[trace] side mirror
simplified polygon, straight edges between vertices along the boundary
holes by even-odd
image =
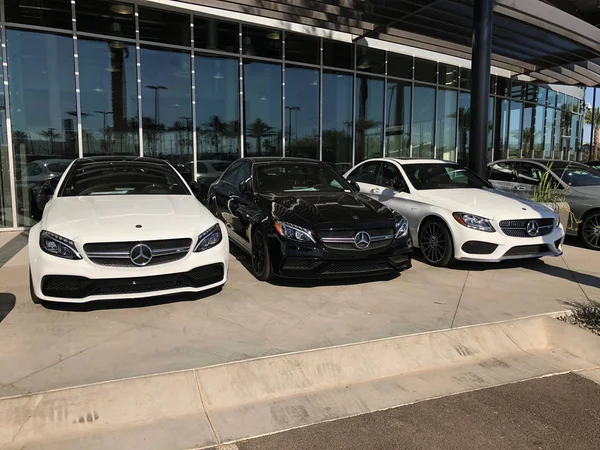
[[[349,181],[349,183],[351,186],[353,191],[356,192],[360,192],[360,187],[356,181],[352,180],[353,181]]]
[[[248,179],[240,182],[238,186],[238,187],[240,194],[247,195],[251,195],[252,193],[251,180],[249,177]]]
[[[199,184],[195,181],[191,181],[190,183],[189,181],[189,186],[193,194],[196,198],[199,198],[200,192],[200,188]]]

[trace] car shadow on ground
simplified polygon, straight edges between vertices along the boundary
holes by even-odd
[[[122,299],[116,300],[112,299],[100,300],[84,303],[41,302],[46,309],[61,311],[86,312],[101,310],[120,309],[141,308],[174,303],[193,302],[207,298],[218,293],[222,290],[222,285],[202,292],[159,296],[155,297],[132,299]],[[2,316],[2,310],[0,304],[0,320]]]
[[[10,293],[0,293],[0,322],[2,322],[14,308],[16,304],[16,296]]]
[[[361,284],[371,282],[392,280],[397,278],[401,275],[397,273],[392,273],[384,275],[364,276],[355,276],[342,278],[326,279],[293,279],[275,278],[268,283],[277,286],[303,288],[308,288],[322,286],[341,286]],[[230,253],[253,277],[252,265],[250,256],[243,250],[233,243],[230,246]]]

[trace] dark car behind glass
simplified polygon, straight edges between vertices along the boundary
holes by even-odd
[[[320,161],[296,158],[242,158],[233,163],[216,183],[211,185],[208,195],[208,208],[226,224],[231,240],[251,255],[253,272],[259,280],[270,280],[274,275],[293,278],[313,278],[384,274],[408,269],[411,265],[411,244],[406,220],[382,204],[359,193],[356,185],[351,184],[328,165]]]

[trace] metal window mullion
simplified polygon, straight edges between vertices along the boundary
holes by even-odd
[[[410,114],[410,123],[409,146],[409,157],[413,157],[413,136],[414,128],[413,124],[414,118],[414,112],[415,90],[414,74],[415,70],[415,60],[414,55],[411,59],[412,63],[411,74],[411,91]]]
[[[134,6],[135,29],[136,39],[136,63],[137,85],[138,118],[138,128],[139,150],[139,155],[144,157],[143,138],[142,104],[141,67],[141,60],[140,55],[141,51],[140,47],[139,30],[139,15],[138,6],[136,3]]]
[[[318,135],[318,142],[319,160],[323,161],[323,145],[322,141],[323,121],[323,39],[321,38],[319,39],[320,45],[320,55],[319,78],[319,112]]]
[[[356,87],[357,81],[357,75],[356,70],[353,70],[353,74],[352,99],[352,131],[351,129],[352,137],[351,160],[353,167],[356,163],[356,103],[357,91]],[[357,54],[357,45],[353,43],[354,56],[353,63],[353,67],[355,67]]]
[[[519,102],[521,105],[520,129],[519,134],[520,132],[519,153],[519,158],[523,158],[523,128],[524,122],[525,108],[525,104],[521,102]]]
[[[239,88],[239,112],[240,134],[239,138],[240,150],[240,157],[245,157],[244,133],[245,129],[244,122],[244,78],[243,61],[242,57],[243,49],[242,24],[240,22],[238,25],[239,43],[239,54],[238,58],[239,62],[238,66]]]
[[[197,150],[196,116],[196,96],[195,73],[195,54],[194,23],[194,18],[193,14],[190,14],[190,27],[191,45],[190,60],[191,80],[192,118],[192,147],[193,175],[193,179],[195,182],[198,178],[197,170],[197,163],[198,159]],[[186,120],[186,128],[189,126]]]
[[[381,135],[383,140],[381,148],[383,157],[387,157],[387,126],[386,128],[387,120],[387,114],[389,113],[387,110],[388,81],[387,74],[387,57],[388,53],[386,50],[385,55],[385,73],[384,84],[383,107],[383,112],[382,131]]]
[[[461,132],[460,127],[460,97],[461,91],[456,92],[457,98],[455,114],[456,119],[455,130],[455,153],[454,158],[455,162],[458,162],[459,154],[459,133]]]
[[[74,60],[75,91],[76,97],[77,134],[78,136],[78,154],[81,159],[83,156],[83,140],[82,117],[80,91],[79,68],[78,45],[77,34],[76,19],[75,0],[71,0],[72,24]]]
[[[437,84],[435,88],[434,101],[434,118],[433,125],[432,142],[434,154],[433,152],[433,158],[436,159],[437,157],[437,132],[438,106],[438,102],[439,90]]]
[[[286,33],[282,31],[282,65],[281,74],[282,78],[281,89],[281,95],[282,99],[281,104],[282,117],[281,121],[282,149],[282,156],[285,157],[286,155],[286,149],[287,143],[285,131],[286,129],[285,111],[286,101],[286,95],[285,82],[286,78],[285,73],[286,64],[285,59],[285,43]],[[290,115],[290,125],[291,123],[291,113]],[[291,135],[290,140],[291,142]]]
[[[14,151],[12,139],[12,131],[10,105],[9,94],[9,88],[6,39],[6,26],[1,26],[1,41],[2,64],[4,91],[6,123],[7,143],[9,170],[9,182],[11,198],[12,226],[17,227],[18,225],[16,193],[16,186],[14,158]],[[4,24],[4,0],[0,0],[0,19]]]

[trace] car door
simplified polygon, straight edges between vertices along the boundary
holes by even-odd
[[[517,165],[517,182],[514,184],[513,193],[526,198],[532,198],[535,189],[540,183],[543,176],[546,171],[544,167],[535,163],[523,161]]]
[[[234,181],[234,185],[231,190],[228,202],[228,210],[230,214],[231,226],[232,231],[240,241],[239,243],[243,245],[248,249],[250,248],[249,236],[248,235],[249,221],[252,216],[250,210],[253,204],[253,195],[249,192],[240,192],[240,183],[249,181],[251,177],[252,164],[248,161],[244,161],[237,172]]]
[[[488,179],[495,188],[507,192],[512,193],[517,182],[516,169],[517,164],[515,162],[503,161],[490,164],[488,168]]]
[[[349,173],[346,178],[350,181],[355,181],[360,188],[360,192],[367,195],[380,195],[383,190],[377,183],[377,180],[382,162],[380,161],[366,161],[358,166]]]
[[[229,230],[231,227],[231,214],[229,211],[228,206],[229,198],[232,193],[235,181],[241,166],[242,161],[237,161],[232,164],[223,175],[218,183],[214,187],[211,192],[214,197],[214,201],[216,202],[217,216],[224,221]]]

